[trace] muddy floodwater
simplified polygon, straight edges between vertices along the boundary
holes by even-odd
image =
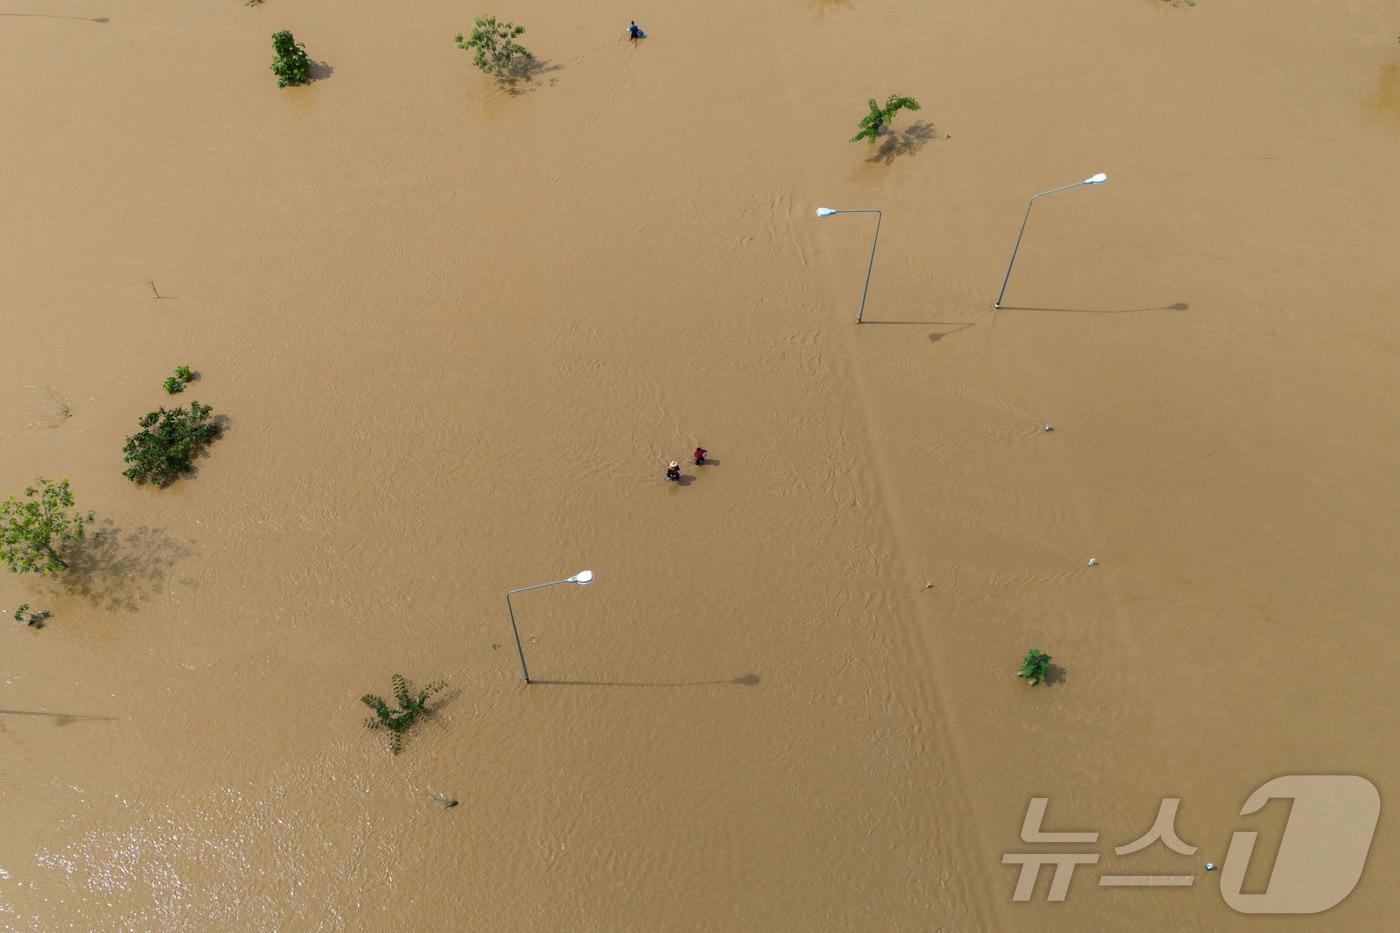
[[[647,8],[518,0],[508,7],[292,0],[12,0],[0,10],[0,287],[0,496],[65,475],[98,529],[60,576],[0,575],[0,924],[12,930],[722,931],[1383,930],[1398,908],[1396,697],[1400,447],[1400,18],[1393,0],[1060,0],[728,0]],[[1266,892],[1290,803],[1240,815],[1254,789],[1291,774],[1359,774],[1379,791],[1382,815],[1355,891],[1326,913],[1279,917],[1239,913],[1224,898],[1232,833],[1259,832],[1243,890]],[[178,363],[199,374],[184,393],[227,419],[193,474],[159,490],[124,479],[121,447]],[[363,693],[388,694],[393,674],[448,685],[397,757],[364,724]],[[487,11],[526,25],[529,78],[495,83],[451,39]],[[1063,902],[1050,900],[1050,869],[1024,902],[1008,852],[1082,854]],[[309,86],[276,88],[268,36],[290,28],[314,60]],[[881,144],[848,143],[869,97],[917,97]],[[1103,171],[1110,179],[1037,201],[1000,311],[992,309],[1029,196]],[[523,684],[503,594],[590,568],[596,581],[520,593],[513,602],[534,685]],[[1021,838],[1032,798],[1049,798],[1041,831],[1098,834],[1060,847]],[[818,207],[883,210],[864,324],[855,325],[876,215],[815,216]],[[1115,853],[1147,834],[1168,797],[1180,846]],[[1050,683],[1032,688],[1013,675],[1029,647],[1054,655]],[[1172,886],[1102,884],[1107,875],[1186,877]],[[12,621],[22,602],[52,613],[42,630]]]

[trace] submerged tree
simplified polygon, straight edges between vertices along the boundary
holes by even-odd
[[[275,57],[269,68],[278,77],[278,87],[305,83],[309,80],[310,63],[304,46],[297,42],[289,30],[282,30],[273,34],[272,41]]]
[[[37,629],[44,627],[44,622],[52,614],[47,610],[31,611],[28,603],[23,603],[14,611],[14,617],[16,621]]]
[[[891,125],[896,114],[901,110],[917,111],[921,109],[919,102],[911,97],[893,94],[888,97],[883,109],[874,98],[868,100],[869,112],[861,120],[859,125],[860,131],[849,141],[854,142],[864,139],[870,144],[874,143],[884,130]]]
[[[517,57],[527,59],[533,58],[532,52],[513,40],[524,33],[525,27],[507,22],[501,22],[493,15],[475,18],[474,29],[468,39],[459,33],[453,38],[457,47],[472,52],[474,63],[480,70],[500,74],[509,70],[514,64]]]
[[[13,494],[0,505],[0,557],[11,572],[54,573],[69,566],[62,556],[68,548],[84,538],[85,526],[95,521],[92,512],[82,514],[73,509],[74,499],[67,478],[56,483],[44,478],[38,478],[35,486],[25,488],[23,500]]]
[[[183,391],[186,384],[194,380],[195,376],[192,370],[186,365],[180,365],[175,368],[174,374],[163,381],[163,387],[168,394],[176,394]]]
[[[379,695],[367,694],[361,697],[361,702],[371,708],[375,715],[367,718],[364,724],[370,730],[386,730],[390,733],[389,739],[390,752],[396,755],[400,752],[404,735],[413,725],[418,718],[431,716],[431,711],[426,704],[428,699],[445,687],[445,682],[437,681],[429,684],[415,695],[410,693],[407,681],[402,675],[396,674],[391,678],[395,702],[399,705],[397,709],[391,708]]]
[[[1044,681],[1047,677],[1051,660],[1051,656],[1036,649],[1030,649],[1023,659],[1022,665],[1016,676],[1026,679],[1029,684],[1034,686]]]
[[[218,437],[221,428],[211,420],[212,407],[191,401],[189,408],[159,409],[144,416],[139,421],[141,431],[127,438],[123,451],[128,468],[122,474],[135,482],[165,486],[192,469],[192,460],[210,442]]]

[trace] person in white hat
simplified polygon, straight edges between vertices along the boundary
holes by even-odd
[[[674,460],[670,462],[666,472],[667,479],[674,482],[678,482],[680,478],[680,467],[678,462]]]

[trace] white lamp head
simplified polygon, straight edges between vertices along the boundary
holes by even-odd
[[[821,207],[816,210],[817,217],[828,217],[839,212],[835,209],[823,207]]]
[[[594,578],[594,572],[591,570],[583,570],[568,579],[568,582],[584,585],[591,583]]]
[[[1094,185],[1106,183],[1108,180],[1108,176],[1104,173],[1100,172],[1084,180],[1083,184],[1088,185]]]

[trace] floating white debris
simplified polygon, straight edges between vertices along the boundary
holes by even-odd
[[[1092,557],[1088,559],[1088,566],[1094,566],[1098,565],[1098,560]]]

